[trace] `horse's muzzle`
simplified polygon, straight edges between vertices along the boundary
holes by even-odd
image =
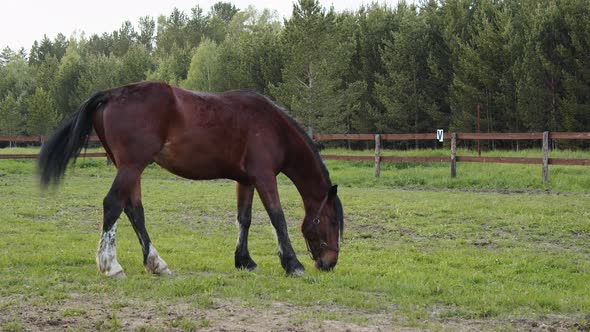
[[[337,261],[325,262],[321,259],[317,259],[315,264],[318,269],[322,271],[327,272],[332,271],[335,266]]]
[[[316,263],[315,264],[317,268],[323,271],[330,271],[336,266],[338,259],[338,251],[332,250],[324,250],[320,256],[316,259]]]

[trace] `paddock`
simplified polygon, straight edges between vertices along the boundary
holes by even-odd
[[[279,188],[294,248],[307,270],[303,277],[288,277],[277,262],[276,242],[268,216],[257,196],[254,201],[250,243],[251,253],[259,266],[259,272],[235,270],[233,259],[236,237],[234,183],[230,181],[191,181],[178,178],[152,164],[143,175],[146,223],[160,252],[174,273],[164,278],[145,273],[141,261],[141,251],[132,227],[124,217],[119,224],[118,257],[128,276],[123,280],[111,280],[98,273],[94,259],[101,228],[103,196],[113,180],[114,168],[102,159],[80,159],[58,191],[40,191],[32,160],[0,160],[0,198],[3,207],[0,216],[0,325],[5,330],[49,330],[78,329],[151,331],[156,330],[295,330],[355,331],[439,329],[454,330],[527,330],[545,328],[564,330],[589,328],[587,314],[590,309],[590,226],[588,222],[590,201],[585,167],[557,168],[552,190],[540,183],[538,166],[528,170],[526,165],[496,165],[491,173],[515,176],[493,187],[482,188],[472,170],[465,172],[452,189],[436,184],[442,172],[448,177],[447,166],[409,164],[383,166],[380,178],[375,180],[371,163],[327,161],[334,183],[338,183],[345,214],[346,228],[339,265],[328,274],[314,269],[299,228],[304,212],[299,194],[287,178],[279,176]],[[392,183],[395,176],[406,177],[407,186]],[[523,185],[528,173],[537,187]]]

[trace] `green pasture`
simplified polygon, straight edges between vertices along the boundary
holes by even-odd
[[[153,165],[145,171],[142,184],[147,227],[158,251],[174,272],[172,277],[154,277],[143,272],[141,250],[127,218],[120,219],[117,240],[118,258],[128,277],[124,280],[110,280],[97,273],[94,257],[101,229],[102,202],[115,172],[102,158],[80,160],[68,172],[63,186],[43,193],[38,187],[33,160],[0,160],[0,325],[3,330],[23,330],[62,326],[75,330],[215,330],[222,319],[213,314],[226,307],[265,313],[282,325],[268,325],[269,330],[284,327],[306,329],[338,321],[345,328],[464,330],[519,330],[543,325],[579,329],[589,328],[590,296],[590,168],[571,166],[551,167],[550,183],[542,184],[540,165],[459,164],[457,179],[450,179],[448,164],[383,164],[380,179],[374,179],[372,163],[327,161],[333,181],[337,183],[345,212],[345,239],[337,268],[329,274],[316,271],[306,254],[305,245],[298,227],[303,215],[302,203],[295,188],[285,177],[280,176],[280,192],[293,244],[308,273],[302,277],[287,277],[279,264],[273,230],[259,200],[255,198],[249,248],[261,271],[254,273],[234,269],[232,261],[237,231],[235,221],[235,190],[232,181],[193,182],[175,177]],[[147,309],[151,314],[139,320],[130,317]],[[438,153],[424,150],[419,155]],[[589,158],[573,151],[580,158]]]

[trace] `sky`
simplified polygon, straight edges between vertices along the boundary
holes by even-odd
[[[149,15],[156,19],[160,14],[169,15],[175,6],[190,15],[190,9],[199,4],[207,13],[216,0],[93,0],[4,0],[0,2],[0,50],[7,46],[16,51],[22,47],[29,50],[35,40],[40,41],[45,33],[51,40],[61,31],[67,38],[73,34],[80,35],[83,31],[88,37],[94,33],[100,34],[117,30],[125,20],[130,20],[135,26],[141,16]],[[261,10],[265,8],[276,10],[280,18],[288,18],[292,11],[292,0],[224,0],[232,3],[240,9],[244,9],[253,4],[257,10]],[[351,10],[357,10],[361,5],[376,2],[392,6],[396,4],[398,0],[319,0],[326,9],[333,5],[336,11]]]

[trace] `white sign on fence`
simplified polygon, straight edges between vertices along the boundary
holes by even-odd
[[[437,129],[437,139],[439,142],[443,142],[444,138],[443,139],[444,135],[443,129]]]

